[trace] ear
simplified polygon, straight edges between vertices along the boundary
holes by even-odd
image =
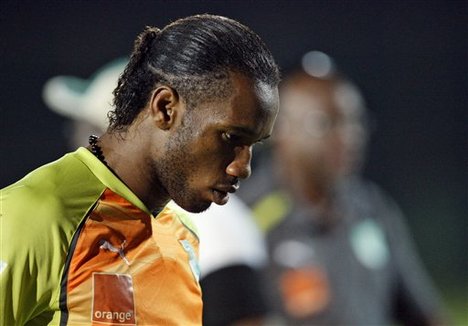
[[[171,128],[176,122],[178,116],[182,116],[181,112],[179,112],[182,108],[181,102],[178,93],[172,88],[168,86],[163,86],[158,87],[154,90],[150,100],[150,107],[151,117],[156,126],[163,130],[167,130]]]

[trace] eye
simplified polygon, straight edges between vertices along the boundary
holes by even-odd
[[[222,135],[222,139],[227,142],[230,143],[238,143],[240,141],[240,137],[236,135],[229,132],[223,132]]]
[[[248,146],[250,147],[256,144],[261,144],[262,142],[261,140],[256,142],[253,142],[250,138],[245,136],[241,134],[233,133],[229,131],[226,131],[221,133],[221,137],[223,141],[224,142],[229,145],[234,147],[241,146]]]

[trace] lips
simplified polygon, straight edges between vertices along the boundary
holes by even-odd
[[[239,185],[237,182],[236,184],[225,186],[220,186],[213,189],[213,202],[219,205],[223,205],[227,203],[229,199],[229,193],[234,193],[239,189]]]
[[[227,203],[229,199],[229,194],[226,192],[224,192],[219,190],[213,189],[213,202],[219,205],[223,205]]]

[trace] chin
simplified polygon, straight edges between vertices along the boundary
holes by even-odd
[[[200,213],[207,210],[211,205],[212,202],[202,201],[203,200],[189,202],[179,201],[175,199],[174,200],[178,206],[179,206],[185,210],[192,213]]]

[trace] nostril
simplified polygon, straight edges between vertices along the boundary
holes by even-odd
[[[248,165],[244,165],[240,170],[238,175],[239,179],[246,179],[251,175],[251,171],[250,164],[246,164]]]

